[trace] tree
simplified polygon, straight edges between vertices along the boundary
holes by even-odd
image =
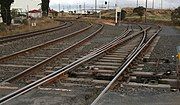
[[[18,9],[13,9],[12,8],[11,13],[12,18],[14,18],[18,16],[19,14]]]
[[[179,24],[180,26],[180,7],[176,8],[171,14],[171,20],[174,22],[172,23]]]
[[[137,15],[139,15],[141,20],[142,20],[142,16],[143,16],[146,10],[147,9],[142,6],[140,6],[135,8],[134,7],[133,13],[137,13]]]
[[[11,5],[14,1],[15,0],[0,0],[0,2],[1,8],[0,6],[1,11],[1,15],[4,23],[7,23],[5,24],[10,25],[11,23],[12,18],[11,17],[11,13],[10,9]]]
[[[48,16],[49,8],[49,0],[41,0],[42,2],[41,6],[42,12],[42,16],[47,17]]]

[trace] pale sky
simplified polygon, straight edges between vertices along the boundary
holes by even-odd
[[[65,9],[69,8],[73,9],[77,7],[78,5],[82,5],[82,9],[85,2],[87,8],[94,8],[94,2],[95,0],[87,0],[89,1],[85,0],[50,0],[50,7],[54,9],[58,10],[59,6],[58,7],[59,2],[60,4],[61,9]],[[41,7],[37,5],[42,2],[40,1],[42,0],[14,0],[15,2],[13,3],[12,8],[21,8],[24,10],[22,11],[27,10],[28,7],[30,11],[32,9],[37,9]],[[109,1],[110,8],[111,6],[112,8],[115,4],[117,2],[120,7],[135,7],[136,5],[137,0],[101,0],[97,0],[98,2],[98,7],[104,5],[104,3],[105,1]],[[163,8],[175,8],[179,6],[180,6],[180,0],[162,0],[163,2]],[[155,0],[155,8],[160,8],[161,6],[161,0]],[[145,1],[147,0],[139,0],[139,5],[141,6],[145,6]],[[152,0],[148,0],[148,7],[152,7]]]

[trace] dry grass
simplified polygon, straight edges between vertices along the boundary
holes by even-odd
[[[98,18],[97,20],[97,18],[89,17],[84,17],[80,19],[83,19],[81,20],[91,23],[100,23],[109,25],[114,26],[115,26],[115,21],[111,19],[102,19]]]
[[[29,25],[25,25],[13,26],[6,27],[6,30],[1,32],[0,31],[0,36],[5,36],[17,34],[26,32],[30,32],[32,31],[45,29],[57,26],[59,23],[51,19],[43,18],[45,19],[40,19],[32,21],[30,22],[36,22],[37,25],[34,27]]]
[[[151,23],[154,23],[168,25],[172,25],[171,18],[171,14],[172,10],[168,9],[163,10],[159,9],[153,9],[155,10],[149,9],[147,11],[147,21]],[[139,16],[135,14],[133,14],[133,8],[125,8],[123,9],[127,12],[126,16],[126,20],[125,18],[124,22],[144,22],[144,16],[142,21],[141,21]],[[109,11],[106,11],[102,12],[102,16],[107,17],[114,17],[115,13],[115,11],[113,10]]]
[[[177,29],[180,29],[180,26],[176,26]]]

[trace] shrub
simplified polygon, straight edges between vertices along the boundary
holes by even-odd
[[[0,31],[5,31],[6,29],[6,25],[4,23],[0,23]]]
[[[23,19],[22,22],[23,24],[28,25],[28,20],[27,19]]]
[[[176,8],[171,14],[171,19],[173,23],[180,25],[180,7]]]
[[[144,6],[140,6],[135,8],[134,7],[133,13],[137,13],[137,15],[139,15],[142,21],[142,16],[144,15],[146,8],[142,7]]]

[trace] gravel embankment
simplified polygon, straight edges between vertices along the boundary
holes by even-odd
[[[44,60],[42,59],[34,59],[32,58],[41,57],[48,57],[52,56],[74,44],[86,37],[92,33],[100,27],[99,25],[93,25],[92,28],[75,36],[73,36],[70,38],[64,40],[59,43],[57,43],[43,49],[43,48],[40,50],[36,51],[31,54],[32,53],[27,53],[27,54],[16,58],[9,61],[7,61],[0,64],[9,64],[18,65],[31,66],[35,65],[40,62]],[[8,67],[0,66],[0,75],[1,73],[0,77],[2,77],[2,79],[0,79],[0,81],[11,77],[21,72],[26,69],[27,69],[26,67],[22,67],[22,71],[20,67],[13,67],[15,68],[10,67],[10,68]],[[55,50],[54,50],[51,48],[59,48]],[[29,59],[27,58],[31,58],[31,62]],[[16,69],[19,68],[20,70]],[[53,64],[52,62],[51,65]]]
[[[89,25],[89,24],[82,22],[75,22],[73,26],[57,31],[49,33],[46,33],[46,34],[33,37],[22,39],[15,41],[7,43],[4,45],[0,45],[1,46],[0,49],[1,53],[0,51],[0,56],[6,55],[22,50],[36,45],[52,40],[57,38],[71,33],[79,30],[83,28],[84,28]]]
[[[114,91],[110,92],[107,92],[97,105],[143,105],[179,105],[180,101],[179,102],[180,96],[180,92],[171,92],[170,89],[155,88],[137,87],[126,87],[127,86],[120,88],[120,87]],[[166,59],[170,61],[171,62],[160,64],[157,69],[156,65],[146,64],[145,65],[143,69],[145,71],[149,71],[166,72],[166,70],[168,70],[175,71],[176,69],[177,60],[175,57],[177,53],[176,46],[180,46],[180,30],[173,27],[164,26],[162,29],[163,30],[159,33],[160,39],[152,53],[150,59]]]
[[[77,90],[75,91],[66,92],[58,91],[50,91],[34,90],[17,98],[11,102],[4,104],[7,105],[9,104],[14,105],[25,105],[23,104],[32,105],[38,105],[42,103],[44,104],[45,103],[48,105],[87,105],[89,101],[89,97],[90,99],[94,94],[98,93],[96,89],[94,91],[94,87],[80,88],[82,87],[69,87],[73,90]],[[99,47],[106,43],[110,42],[112,40],[116,37],[122,34],[120,33],[125,29],[124,26],[119,27],[109,26],[106,25],[102,31],[89,42],[85,45],[84,46],[73,51],[72,59],[74,57],[85,55],[94,49]],[[64,88],[60,86],[56,86],[56,88],[62,88],[62,89]],[[74,53],[75,51],[76,53],[75,55]],[[70,55],[72,54],[67,54]]]

